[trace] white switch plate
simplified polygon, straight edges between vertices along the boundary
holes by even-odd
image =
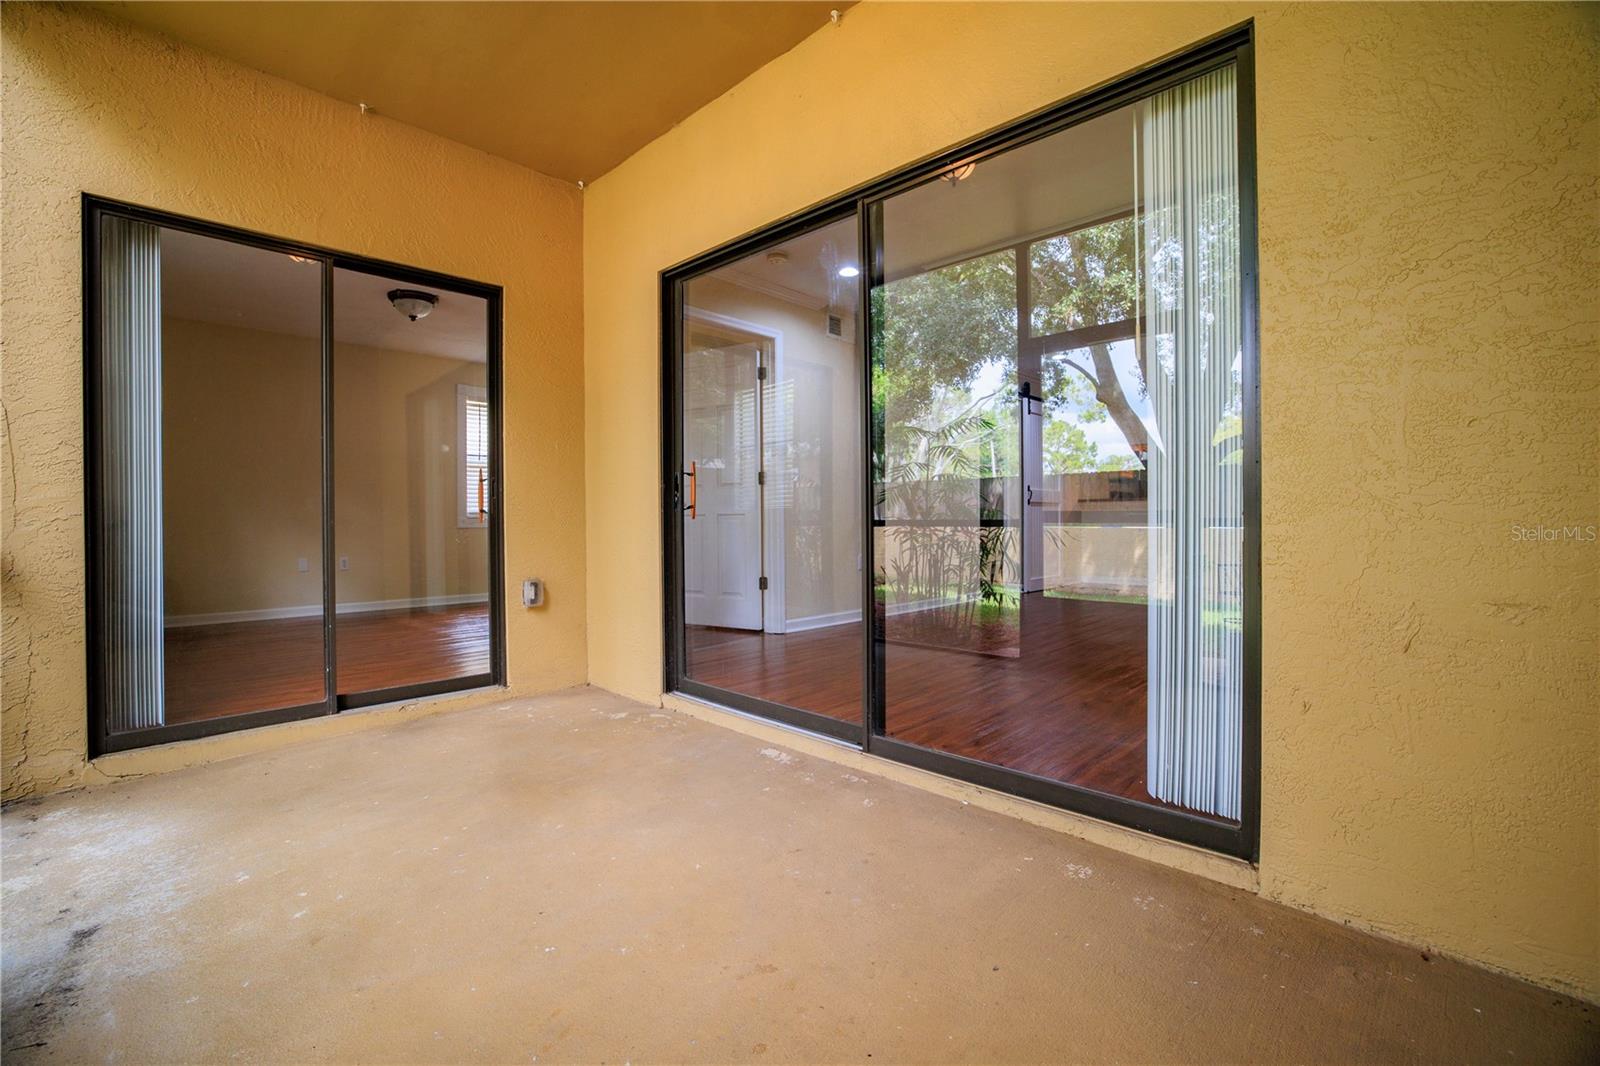
[[[534,607],[542,605],[544,597],[543,582],[538,579],[528,579],[523,582],[523,602],[525,607]]]
[[[342,571],[348,571],[350,568],[349,556],[339,556],[339,569]]]
[[[309,571],[309,564],[308,559],[304,557],[297,558],[297,568],[298,572],[305,573]]]

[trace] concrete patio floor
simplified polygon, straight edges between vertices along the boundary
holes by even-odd
[[[1600,1043],[1595,1007],[1374,937],[1058,833],[591,688],[428,718],[9,807],[3,815],[4,1051],[7,1061],[751,1062],[1594,1062]]]

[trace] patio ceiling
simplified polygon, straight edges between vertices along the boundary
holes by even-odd
[[[92,5],[112,15],[353,104],[366,102],[379,113],[569,181],[592,180],[828,22],[830,9],[846,10],[854,0],[768,2],[457,3],[159,2],[96,3]]]

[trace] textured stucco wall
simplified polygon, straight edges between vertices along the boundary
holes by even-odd
[[[80,10],[9,2],[3,7],[3,184],[4,532],[3,785],[6,798],[73,785],[85,779],[80,260],[79,193],[86,191],[345,250],[500,284],[505,288],[505,433],[507,565],[509,680],[528,692],[581,683],[585,672],[581,329],[581,198],[575,187],[269,77]],[[517,584],[535,574],[549,582],[548,606],[531,612],[520,607]]]
[[[647,700],[660,693],[660,535],[641,504],[658,500],[658,270],[897,166],[1254,17],[1257,31],[1265,553],[1262,892],[1274,898],[1594,997],[1600,996],[1600,692],[1596,668],[1600,547],[1584,541],[1520,542],[1513,528],[1597,523],[1598,301],[1596,7],[864,4],[779,58],[589,187],[585,203],[586,435],[589,580],[590,681]]]

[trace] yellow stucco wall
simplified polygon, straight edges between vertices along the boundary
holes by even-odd
[[[537,691],[583,682],[585,672],[581,329],[581,195],[575,187],[233,64],[71,8],[5,3],[3,10],[3,153],[4,497],[3,785],[5,797],[70,786],[85,779],[82,478],[82,352],[79,195],[85,191],[344,250],[499,284],[505,288],[505,443],[506,557],[509,680],[518,690]],[[522,609],[517,586],[529,575],[548,581],[547,607]]]
[[[1593,997],[1600,996],[1600,606],[1600,547],[1580,540],[1520,541],[1514,528],[1597,523],[1596,429],[1600,387],[1594,279],[1600,276],[1595,82],[1599,8],[1541,6],[932,5],[862,3],[592,184],[585,198],[586,439],[591,682],[653,700],[661,677],[658,427],[658,270],[959,140],[1130,70],[1253,16],[1257,37],[1263,407],[1264,651],[1262,891],[1271,897]]]

